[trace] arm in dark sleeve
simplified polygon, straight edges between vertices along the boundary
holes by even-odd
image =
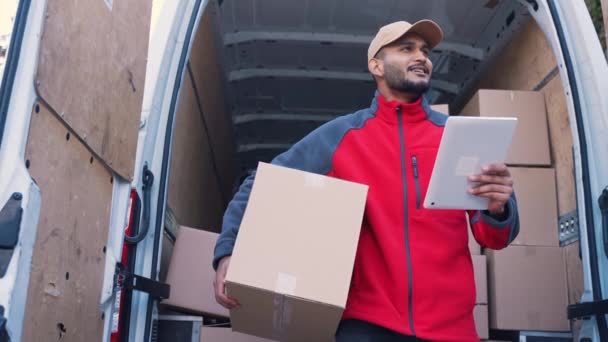
[[[471,228],[476,241],[483,247],[498,250],[507,247],[517,236],[519,232],[519,219],[516,199],[514,193],[506,203],[505,208],[504,219],[498,220],[491,216],[489,212],[485,210],[481,211],[472,210],[468,211]]]

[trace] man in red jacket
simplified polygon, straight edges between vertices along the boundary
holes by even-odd
[[[378,91],[370,107],[331,121],[312,132],[287,151],[274,159],[271,163],[370,185],[347,304],[335,338],[339,342],[426,341],[478,341],[473,316],[475,289],[473,269],[468,243],[466,212],[462,210],[429,210],[422,207],[447,116],[432,110],[423,95],[429,87],[432,69],[429,53],[443,38],[443,33],[437,24],[428,19],[412,24],[402,21],[393,23],[381,28],[369,46],[368,67],[377,83]],[[471,175],[470,181],[480,184],[469,190],[473,195],[489,198],[488,210],[467,212],[476,241],[486,248],[499,249],[506,247],[518,235],[519,223],[512,178],[505,164],[485,165],[481,175]],[[244,181],[225,213],[222,232],[216,245],[213,265],[216,269],[215,289],[217,301],[228,308],[237,307],[239,303],[225,295],[224,281],[239,227],[254,179],[253,175]]]

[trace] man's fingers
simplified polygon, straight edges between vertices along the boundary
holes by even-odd
[[[482,173],[488,175],[509,175],[508,169],[506,165],[502,163],[492,163],[494,164],[489,164],[482,167]]]
[[[225,282],[216,280],[214,281],[215,297],[217,302],[224,307],[228,309],[232,309],[236,308],[240,306],[238,302],[235,300],[229,297],[225,294]]]
[[[507,202],[510,196],[510,195],[504,193],[498,192],[483,192],[485,193],[476,194],[476,196],[490,199],[491,201],[495,201],[503,203]]]
[[[505,194],[507,197],[511,195],[512,191],[512,187],[506,185],[494,184],[483,184],[476,187],[470,188],[469,191],[470,193],[475,195],[480,196],[487,193],[496,193]]]
[[[500,184],[510,186],[514,185],[513,184],[513,179],[510,177],[491,175],[487,175],[484,174],[480,175],[476,175],[468,177],[469,181],[487,184]]]

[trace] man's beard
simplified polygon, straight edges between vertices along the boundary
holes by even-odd
[[[403,74],[402,70],[390,64],[385,64],[385,79],[388,85],[391,89],[403,92],[411,93],[420,95],[424,93],[428,90],[430,86],[429,81],[424,81],[414,82],[403,77],[399,77]]]

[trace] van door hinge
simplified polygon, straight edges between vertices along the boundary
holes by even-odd
[[[5,311],[4,306],[0,305],[0,342],[10,342],[10,337],[9,337],[7,329],[6,330],[7,321],[6,317],[4,315]]]
[[[119,289],[134,290],[147,293],[152,297],[156,299],[165,299],[169,298],[170,292],[170,285],[153,280],[152,279],[136,275],[128,271],[119,263],[117,263],[114,284],[115,289]]]
[[[8,269],[15,247],[17,246],[23,213],[22,203],[23,195],[18,192],[14,192],[0,211],[0,278],[4,277]]]
[[[593,316],[604,315],[608,314],[608,300],[602,300],[598,301],[587,302],[574,304],[568,306],[568,320],[577,319],[589,317]]]
[[[23,210],[21,204],[23,197],[21,193],[15,192],[11,196],[0,212],[0,248],[5,249],[12,249],[17,245]]]
[[[558,218],[558,228],[559,232],[560,248],[565,246],[573,243],[579,240],[579,230],[578,211],[574,210],[563,215]]]

